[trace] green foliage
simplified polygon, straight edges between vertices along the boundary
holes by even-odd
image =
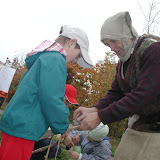
[[[91,69],[84,69],[75,64],[69,64],[67,67],[68,71],[68,75],[67,82],[68,83],[72,84],[77,90],[77,101],[79,102],[80,106],[87,107],[91,107],[98,102],[98,100],[102,98],[107,92],[111,87],[112,81],[114,80],[116,64],[115,54],[110,54],[112,53],[108,52],[106,54],[105,60],[97,63],[96,66]],[[122,120],[124,121],[108,124],[110,128],[110,136],[121,137],[124,131],[126,120]],[[72,105],[70,108],[70,121],[72,122],[73,113],[74,111],[77,107]]]
[[[9,89],[7,101],[8,103],[13,96],[16,91],[17,88],[20,80],[22,76],[26,70],[26,68],[22,59],[21,61],[18,56],[17,58],[16,55],[13,60],[12,62],[7,56],[6,62],[5,60],[5,63],[1,62],[1,65],[6,66],[8,66],[12,68],[16,69],[16,71],[11,84]]]
[[[110,139],[111,149],[112,153],[111,156],[114,156],[116,150],[120,142],[120,138],[114,137],[112,137],[108,136],[109,141]]]
[[[68,160],[69,158],[69,156],[68,151],[67,151],[63,149],[61,149],[61,154],[57,156],[57,160]]]
[[[125,119],[121,121],[108,124],[109,128],[110,128],[109,132],[109,136],[114,137],[121,138],[121,137],[123,134],[125,130],[125,126],[127,121],[127,119]]]
[[[22,76],[26,70],[25,64],[24,66],[21,66],[17,69],[12,81],[11,85],[10,85],[7,101],[9,102],[13,96],[16,91],[17,88],[20,80]]]
[[[57,156],[56,160],[64,160],[69,160],[69,156],[67,151],[63,149],[61,149],[61,153]],[[54,158],[48,158],[48,160],[55,160]]]

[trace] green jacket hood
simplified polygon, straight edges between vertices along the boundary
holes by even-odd
[[[45,53],[43,52],[38,52],[38,53],[28,57],[25,59],[25,62],[27,69],[30,69],[31,67],[38,58],[43,54]]]

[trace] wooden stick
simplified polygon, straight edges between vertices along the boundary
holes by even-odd
[[[47,149],[49,145],[44,147],[43,147],[36,150],[32,151],[32,154],[35,154],[43,151]],[[55,143],[50,145],[52,146],[50,147],[53,147],[57,145],[59,143]]]
[[[55,160],[56,160],[57,154],[59,149],[60,143],[62,136],[61,136],[58,141],[56,154],[55,155]]]
[[[49,159],[48,158],[49,152],[51,147],[51,143],[53,139],[53,135],[50,140],[50,141],[47,151],[45,158],[45,160]]]

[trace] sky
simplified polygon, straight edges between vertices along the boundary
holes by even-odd
[[[101,27],[106,19],[111,16],[119,12],[125,11],[129,11],[131,16],[133,25],[136,29],[139,34],[143,34],[143,31],[145,20],[144,16],[139,6],[139,4],[141,5],[143,10],[146,11],[148,6],[147,0],[2,0],[0,3],[0,61],[4,62],[8,56],[12,60],[16,56],[24,56],[38,45],[45,40],[50,40],[54,41],[57,37],[61,26],[64,25],[71,25],[76,26],[80,28],[86,32],[88,36],[90,45],[89,50],[89,54],[93,63],[96,64],[100,60],[104,60],[105,52],[110,51],[110,49],[101,43],[100,38],[100,31]]]

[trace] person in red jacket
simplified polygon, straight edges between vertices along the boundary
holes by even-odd
[[[130,159],[139,160],[159,160],[160,154],[160,79],[160,43],[145,36],[139,36],[138,34],[132,25],[132,21],[128,12],[120,12],[106,19],[101,29],[101,42],[112,50],[111,51],[115,52],[119,59],[118,66],[117,64],[115,78],[110,89],[105,96],[101,99],[91,108],[79,107],[74,113],[73,118],[80,122],[79,130],[86,130],[95,128],[100,122],[107,124],[128,118],[128,126],[116,151],[114,160],[132,160]]]

